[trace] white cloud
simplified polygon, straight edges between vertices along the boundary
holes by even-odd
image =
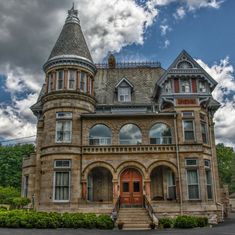
[[[95,61],[99,61],[106,56],[108,51],[114,51],[119,52],[122,47],[135,43],[138,44],[143,44],[144,40],[144,35],[145,29],[151,25],[158,13],[157,9],[152,4],[147,4],[147,7],[143,7],[136,4],[135,1],[125,0],[98,0],[94,1],[80,0],[78,3],[79,9],[86,9],[86,11],[79,11],[82,26],[90,46],[93,58]],[[102,14],[99,13],[102,8]],[[91,20],[91,15],[94,20]]]
[[[173,15],[175,19],[180,19],[184,18],[184,17],[186,14],[184,7],[180,6],[182,7],[177,8],[175,13]]]
[[[174,2],[177,2],[181,4],[186,4],[189,9],[189,10],[193,10],[205,7],[215,8],[218,9],[224,1],[222,0],[152,0],[153,3],[158,6],[165,6],[170,4]]]
[[[160,29],[161,33],[162,36],[166,35],[166,33],[171,31],[172,29],[168,26],[170,25],[160,25]]]
[[[229,63],[229,59],[227,56],[225,59],[221,60],[219,64],[216,64],[210,67],[205,63],[201,60],[197,60],[198,63],[219,83],[213,92],[213,96],[216,100],[220,102],[222,106],[215,114],[214,118],[215,122],[215,128],[216,138],[217,142],[222,142],[228,145],[235,147],[235,89],[235,83],[234,70],[233,66]]]
[[[164,41],[164,48],[168,48],[169,44],[170,46],[170,41],[168,39]]]

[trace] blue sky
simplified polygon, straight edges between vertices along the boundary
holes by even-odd
[[[216,141],[235,147],[235,81],[234,77],[235,55],[235,28],[233,24],[235,20],[235,1],[231,0],[150,0],[146,1],[140,0],[136,1],[132,0],[75,0],[75,7],[78,8],[81,25],[88,43],[93,59],[97,62],[105,61],[109,51],[113,51],[118,61],[160,61],[163,68],[167,68],[184,48],[219,84],[212,95],[222,104],[222,108],[215,114],[215,121]],[[36,134],[36,120],[29,108],[36,100],[41,87],[44,81],[42,66],[47,59],[64,23],[68,10],[72,5],[73,0],[52,0],[46,1],[38,0],[0,1],[0,55],[0,140],[31,136]]]

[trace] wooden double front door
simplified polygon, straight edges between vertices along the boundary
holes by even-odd
[[[132,168],[128,168],[130,169],[127,169],[121,174],[120,179],[120,194],[121,204],[124,205],[130,206],[134,205],[135,206],[142,205],[143,201],[143,195],[142,180],[142,176],[138,170]]]

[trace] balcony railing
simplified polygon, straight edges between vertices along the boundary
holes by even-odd
[[[170,144],[172,144],[172,137],[170,136],[165,136],[167,137],[154,138],[150,138],[150,144],[159,144],[157,145],[162,144],[167,144],[165,145]]]
[[[137,145],[141,144],[141,140],[131,139],[120,139],[119,143],[120,141],[120,145]]]
[[[89,145],[111,145],[111,137],[91,137],[93,138],[89,138]]]

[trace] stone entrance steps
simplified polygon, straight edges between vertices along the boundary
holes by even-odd
[[[120,208],[118,216],[117,223],[122,222],[124,223],[123,228],[123,230],[148,230],[150,229],[149,225],[151,222],[151,220],[145,208]]]

